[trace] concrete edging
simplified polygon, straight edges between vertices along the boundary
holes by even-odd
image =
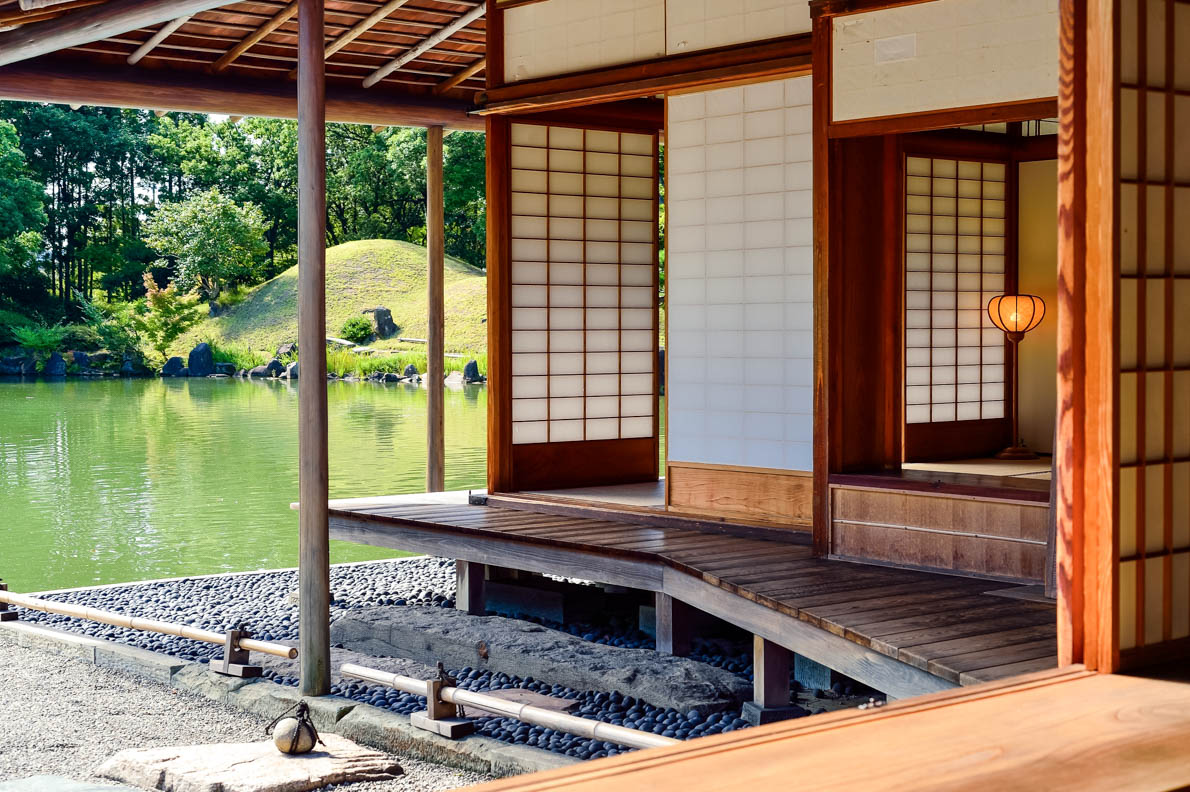
[[[525,745],[514,745],[477,734],[453,741],[413,726],[407,716],[341,697],[329,696],[307,699],[315,727],[380,750],[497,777],[517,775],[572,765],[582,760]],[[18,646],[70,657],[98,667],[108,668],[139,676],[240,709],[270,720],[290,709],[302,698],[296,689],[259,679],[249,680],[213,674],[205,664],[188,662],[160,653],[19,621],[0,622],[0,635],[8,635]]]

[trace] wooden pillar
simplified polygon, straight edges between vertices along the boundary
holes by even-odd
[[[790,706],[790,674],[792,652],[759,636],[754,636],[754,660],[753,664],[754,684],[754,702],[760,709],[785,708]]]
[[[443,127],[436,126],[427,128],[427,195],[426,224],[428,279],[427,386],[428,412],[427,491],[436,492],[445,490],[444,393],[444,197],[443,172]]]
[[[325,143],[324,0],[299,0],[298,145],[298,326],[302,373],[299,382],[300,569],[299,573],[301,693],[308,696],[327,695],[330,691],[329,556],[328,501],[329,497],[325,317]]]
[[[690,653],[692,610],[689,605],[658,591],[655,595],[655,610],[656,646],[657,652],[678,656],[686,656]]]
[[[485,592],[485,565],[456,559],[456,609],[472,615],[485,615],[486,611]]]

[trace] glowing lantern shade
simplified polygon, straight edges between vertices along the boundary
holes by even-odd
[[[1025,334],[1038,326],[1045,316],[1045,303],[1040,297],[1033,295],[1000,295],[990,299],[987,310],[990,318],[995,326],[1005,332],[1009,340],[1015,343],[1023,339]]]
[[[1040,297],[1033,295],[1002,295],[991,298],[987,307],[988,315],[995,326],[1003,331],[1014,346],[1013,364],[1015,373],[1019,363],[1016,346],[1026,334],[1040,324],[1045,314],[1045,303]],[[1017,460],[1037,459],[1037,455],[1026,446],[1019,434],[1018,404],[1019,400],[1019,377],[1014,373],[1013,381],[1014,389],[1012,404],[1012,445],[995,455],[998,459]]]

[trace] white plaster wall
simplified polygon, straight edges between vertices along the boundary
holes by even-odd
[[[505,13],[505,78],[510,82],[562,74],[664,56],[809,32],[811,28],[808,0],[547,0],[509,9]]]
[[[549,0],[508,9],[505,13],[505,79],[510,82],[578,71],[663,56],[665,52],[665,0]]]
[[[782,36],[810,32],[811,26],[808,0],[666,0],[666,45],[668,54],[679,54],[698,50],[762,40]]]
[[[667,439],[669,460],[804,470],[812,470],[813,330],[811,77],[790,79],[675,96],[668,98],[667,273],[668,311],[667,362],[669,381]]]
[[[930,2],[835,18],[833,25],[833,116],[836,121],[1057,96],[1058,84],[1058,0],[937,0]]]

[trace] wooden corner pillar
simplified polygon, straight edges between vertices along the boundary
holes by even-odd
[[[439,492],[445,490],[444,389],[444,195],[443,170],[443,126],[435,126],[427,128],[427,193],[426,224],[428,279],[427,386],[427,492]]]
[[[329,554],[328,502],[329,498],[325,317],[325,219],[326,211],[325,166],[324,0],[299,0],[298,147],[298,259],[299,263],[298,306],[298,338],[304,376],[299,378],[299,546],[300,638],[301,694],[307,696],[322,696],[330,693]]]
[[[1061,51],[1059,165],[1058,376],[1057,457],[1057,559],[1059,664],[1083,663],[1090,669],[1112,672],[1119,665],[1115,581],[1116,457],[1114,424],[1117,407],[1113,370],[1115,335],[1114,189],[1117,159],[1113,152],[1113,17],[1110,0],[1061,0]]]

